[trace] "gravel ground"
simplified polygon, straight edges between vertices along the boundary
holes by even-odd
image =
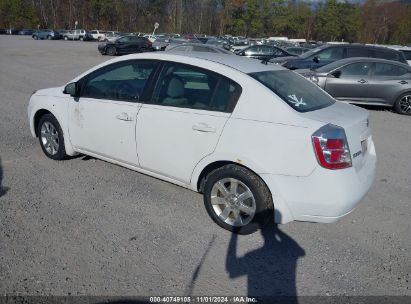
[[[97,42],[35,41],[28,37],[0,36],[0,146],[1,166],[0,181],[3,186],[0,196],[0,294],[11,295],[146,295],[244,295],[248,293],[268,295],[410,295],[411,251],[410,225],[411,185],[411,117],[401,116],[384,109],[370,109],[370,119],[378,156],[377,177],[373,186],[356,211],[334,224],[322,224],[295,222],[280,226],[268,233],[237,237],[221,229],[210,220],[203,206],[201,195],[182,188],[106,162],[86,157],[79,157],[61,162],[52,161],[44,156],[38,143],[29,133],[26,110],[29,97],[34,90],[63,84],[94,65],[108,59],[97,52]]]

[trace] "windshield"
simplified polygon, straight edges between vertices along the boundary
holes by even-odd
[[[299,112],[308,112],[327,107],[335,103],[335,100],[316,85],[295,72],[287,70],[283,70],[279,71],[267,71],[248,74],[252,77],[260,82],[272,91],[294,109]]]

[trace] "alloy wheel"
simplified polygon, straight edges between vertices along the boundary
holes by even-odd
[[[42,144],[45,149],[50,155],[54,155],[58,153],[59,147],[59,137],[58,132],[56,128],[51,122],[47,121],[46,121],[42,124],[41,129],[41,140]]]
[[[399,101],[399,108],[402,113],[407,114],[411,114],[411,95],[404,95]]]
[[[249,187],[239,180],[234,178],[225,178],[216,182],[212,188],[211,193],[211,204],[216,215],[225,223],[235,227],[241,227],[246,225],[252,221],[256,212],[256,202],[253,194]]]

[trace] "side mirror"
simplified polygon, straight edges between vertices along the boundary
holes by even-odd
[[[315,56],[313,59],[313,60],[315,63],[319,63],[320,61],[319,57]]]
[[[75,82],[74,82],[66,85],[63,92],[64,94],[68,94],[73,97],[78,97],[77,83]]]
[[[333,72],[332,71],[331,75],[336,78],[339,78],[341,75],[341,71],[339,70],[337,70]]]

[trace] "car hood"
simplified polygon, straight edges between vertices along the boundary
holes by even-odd
[[[44,89],[37,90],[35,94],[37,96],[50,96],[59,97],[63,95],[64,86],[59,86],[61,87],[55,87]]]

